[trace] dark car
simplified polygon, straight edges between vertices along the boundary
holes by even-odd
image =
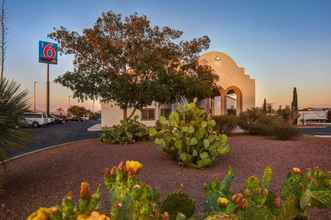
[[[60,124],[64,123],[64,121],[61,117],[51,114],[50,117],[54,119],[53,122],[53,124]]]

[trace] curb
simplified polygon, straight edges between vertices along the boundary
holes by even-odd
[[[90,138],[88,139],[84,139],[80,140],[72,141],[67,142],[55,145],[53,145],[46,147],[35,150],[21,154],[18,155],[10,158],[3,161],[1,162],[3,163],[7,163],[21,158],[27,156],[44,151],[53,149],[61,147],[65,146],[63,145],[72,144],[78,142],[92,140],[98,139],[96,138]]]
[[[325,138],[331,138],[331,135],[313,135],[314,137]]]

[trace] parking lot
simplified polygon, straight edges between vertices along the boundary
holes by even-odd
[[[306,134],[313,135],[324,135],[328,136],[331,135],[331,127],[326,127],[324,128],[303,128],[303,132]]]
[[[100,122],[92,120],[86,121],[70,121],[63,124],[53,124],[37,128],[24,128],[23,131],[26,131],[30,137],[27,141],[27,143],[20,147],[14,149],[10,151],[10,156],[15,156],[24,153],[43,148],[48,146],[65,143],[67,142],[85,139],[94,138],[99,137],[99,132],[93,132],[87,131],[88,128]]]
[[[89,120],[87,121],[70,121],[63,124],[59,124],[49,125],[37,128],[24,128],[23,130],[27,132],[30,136],[26,144],[20,147],[11,150],[9,154],[11,156],[15,156],[24,153],[47,147],[53,145],[60,144],[73,141],[86,139],[95,138],[99,137],[100,132],[92,131],[87,131],[88,128],[100,122],[93,120]],[[304,128],[303,130],[304,134],[313,135],[331,135],[331,127],[326,128]]]

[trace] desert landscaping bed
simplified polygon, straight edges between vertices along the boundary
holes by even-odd
[[[313,138],[307,137],[294,141],[279,141],[253,136],[234,136],[229,139],[232,149],[231,154],[221,159],[211,168],[200,170],[179,167],[176,162],[169,159],[165,154],[161,153],[153,143],[149,142],[138,143],[131,145],[118,145],[102,144],[97,140],[89,140],[68,144],[58,148],[37,153],[12,161],[8,165],[8,174],[6,178],[5,189],[0,198],[0,219],[7,220],[14,220],[25,219],[28,214],[39,207],[57,204],[67,192],[72,191],[77,195],[81,181],[86,180],[92,183],[103,183],[103,169],[112,166],[123,160],[138,160],[145,165],[139,177],[149,184],[160,189],[163,195],[176,189],[180,184],[184,184],[184,189],[196,200],[198,207],[198,212],[202,211],[204,198],[203,185],[214,177],[223,177],[228,166],[233,167],[235,174],[234,190],[239,190],[247,176],[254,175],[260,175],[266,165],[272,165],[274,174],[272,188],[277,190],[290,168],[295,167],[305,168],[318,166],[327,170],[331,170],[331,139]],[[331,212],[327,210],[313,210],[311,219],[331,219]],[[103,205],[107,205],[105,200]]]

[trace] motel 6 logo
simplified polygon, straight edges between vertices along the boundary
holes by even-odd
[[[47,44],[47,45],[43,50],[44,57],[49,60],[50,60],[54,59],[56,52],[56,51],[52,46],[52,44]]]
[[[39,41],[39,62],[43,63],[52,64],[57,64],[58,49],[58,45],[54,43],[49,42]]]

